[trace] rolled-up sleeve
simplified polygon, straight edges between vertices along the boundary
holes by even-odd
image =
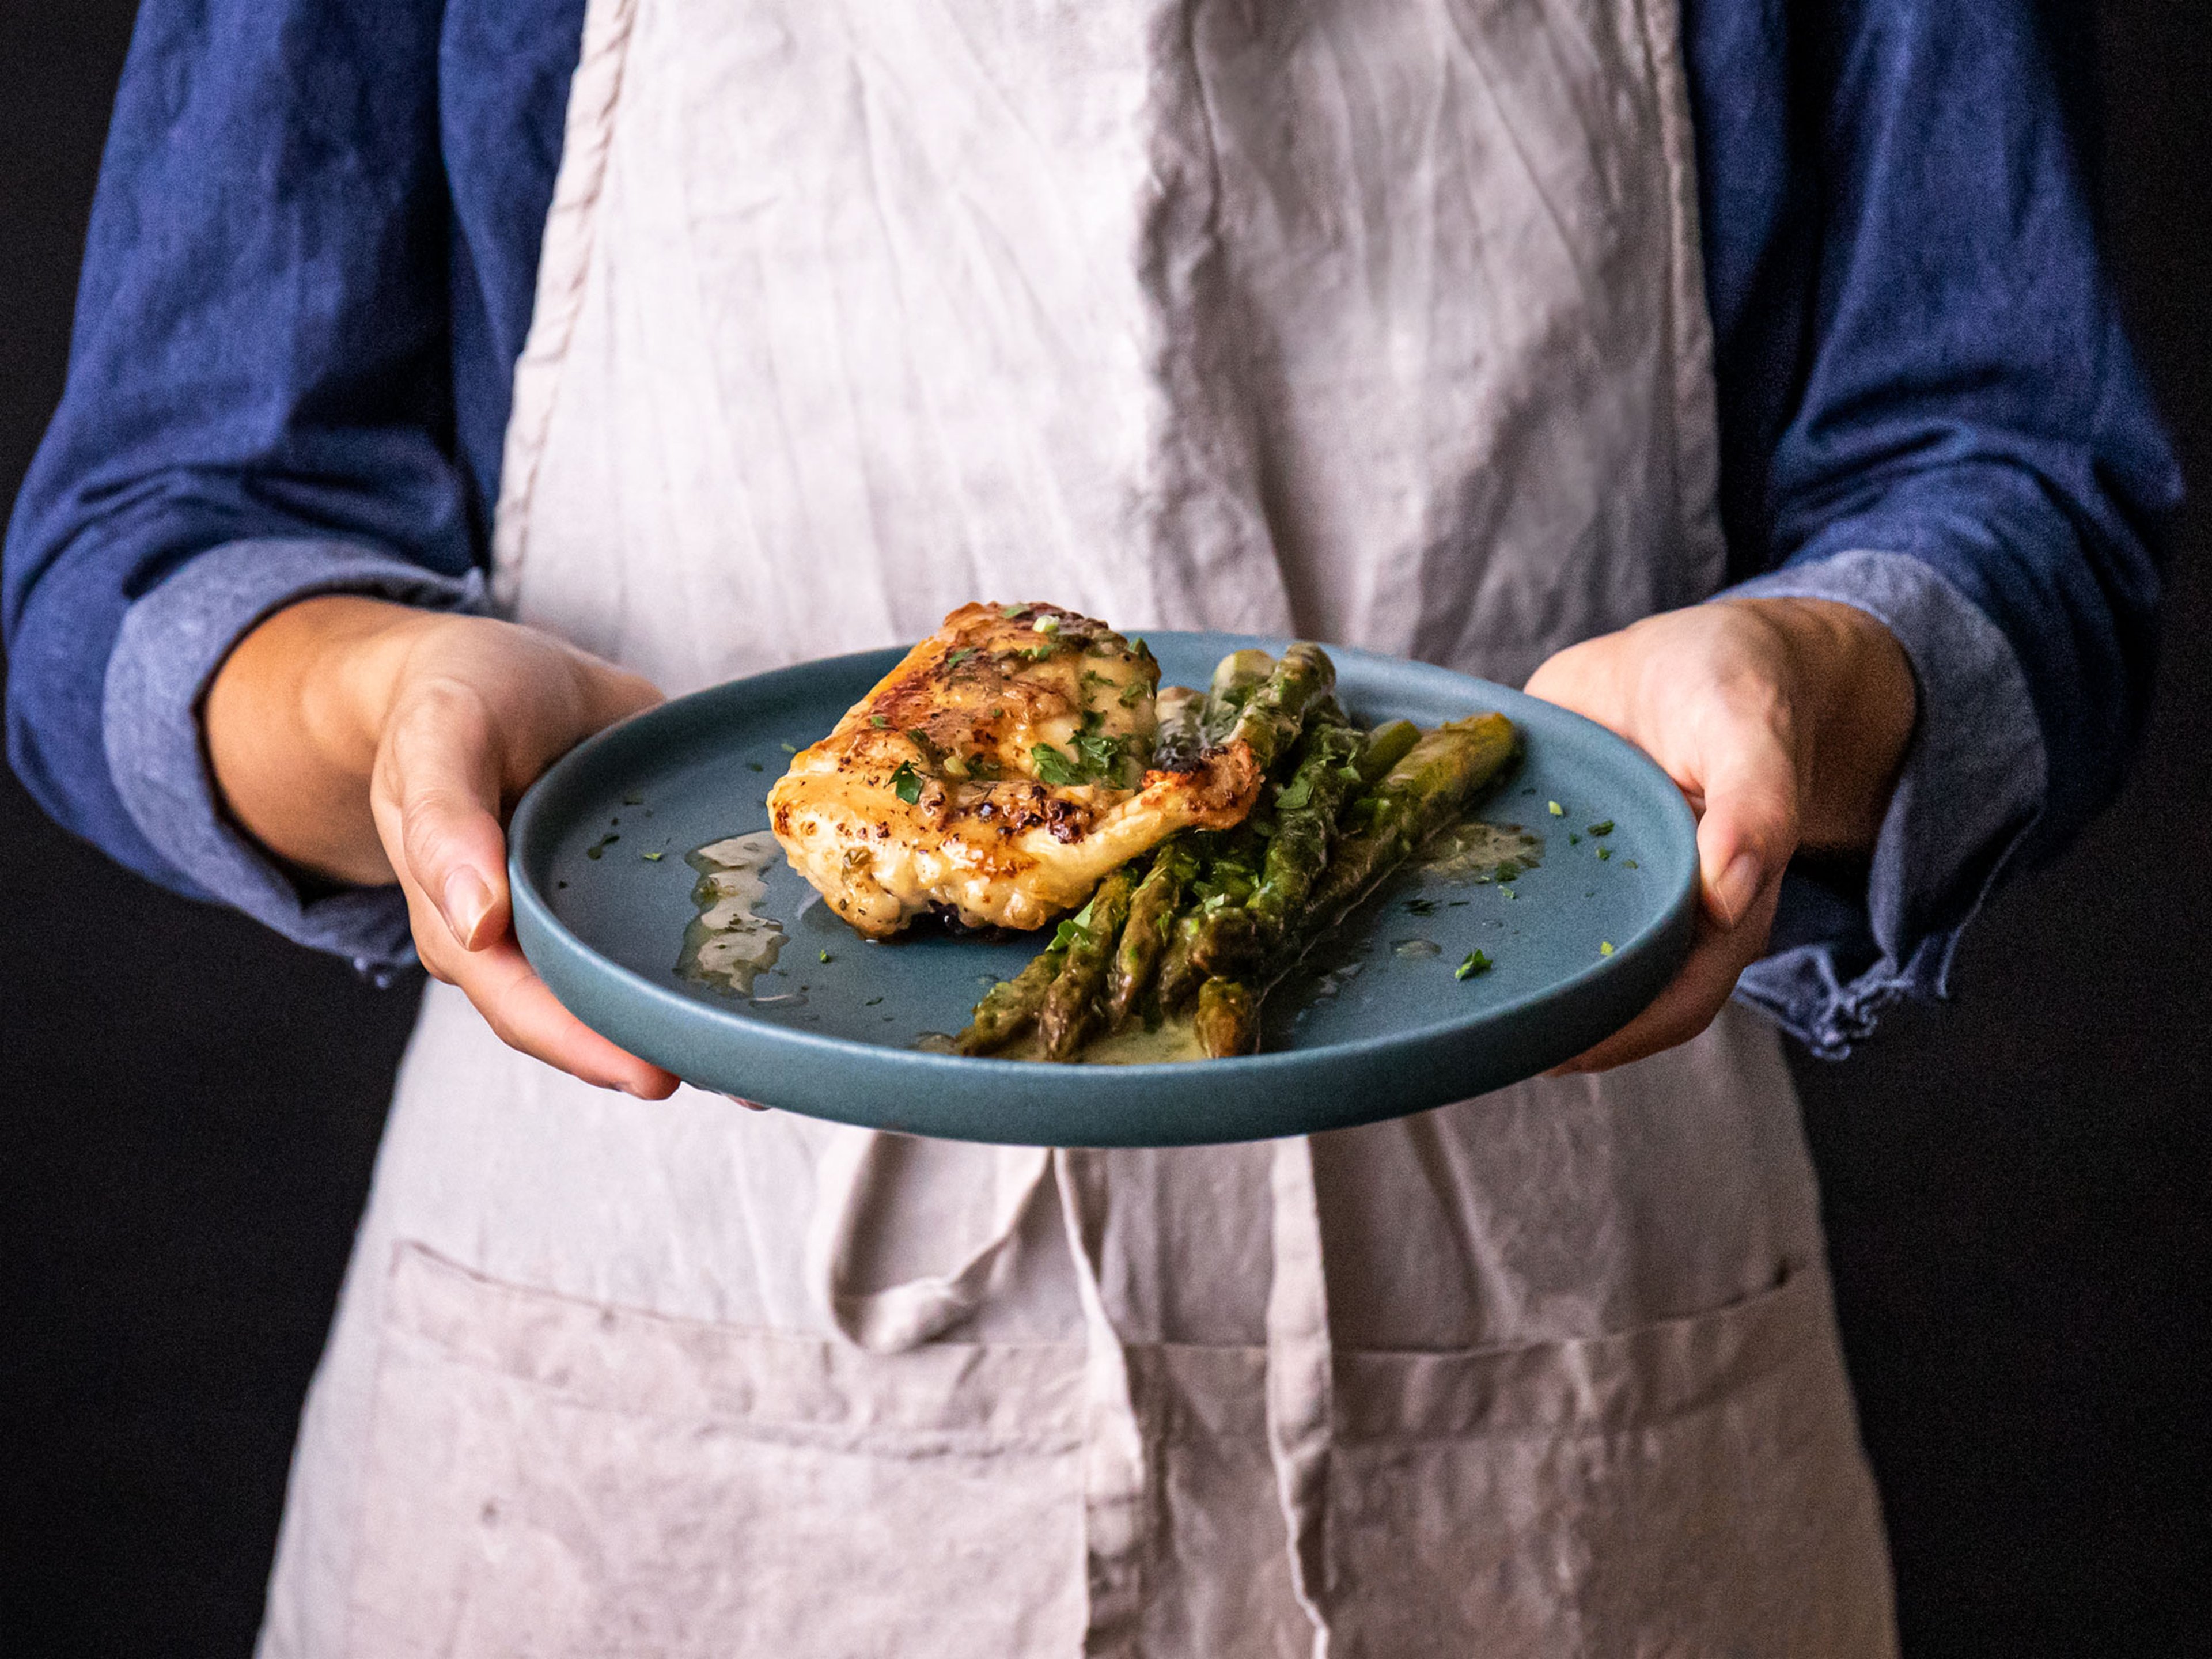
[[[445,205],[435,103],[440,7],[431,0],[150,1],[141,15],[123,77],[91,222],[65,393],[16,503],[5,548],[9,755],[16,772],[52,817],[136,870],[182,893],[229,901],[301,941],[377,965],[407,949],[396,890],[306,893],[223,820],[206,773],[196,715],[207,682],[239,635],[282,605],[313,592],[361,592],[441,606],[471,601],[480,514],[454,458]]]
[[[1820,1053],[1840,1056],[1899,996],[1942,996],[1960,932],[2007,873],[2053,855],[2116,790],[2143,717],[2154,641],[2160,529],[2179,500],[2179,476],[2119,321],[2038,10],[2030,0],[1962,0],[1941,7],[1864,0],[1820,9],[1732,8],[1735,38],[1712,21],[1719,0],[1693,0],[1707,20],[1692,48],[1757,61],[1797,89],[1792,105],[1726,97],[1725,76],[1709,60],[1698,112],[1723,424],[1724,510],[1740,581],[1727,595],[1798,595],[1853,604],[1887,623],[1912,662],[1921,711],[1894,795],[1863,880],[1807,866],[1788,879],[1771,951],[1738,987]]]

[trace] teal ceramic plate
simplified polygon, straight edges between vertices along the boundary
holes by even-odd
[[[1042,941],[962,937],[930,928],[888,945],[864,942],[781,860],[769,871],[763,909],[787,933],[776,962],[746,996],[688,977],[679,968],[698,878],[686,854],[767,825],[764,794],[796,748],[817,739],[899,659],[895,649],[815,661],[675,700],[599,735],[566,757],[528,792],[512,822],[510,871],[521,947],[557,997],[583,1021],[623,1047],[703,1087],[823,1118],[927,1135],[1032,1145],[1160,1146],[1267,1138],[1369,1122],[1468,1097],[1534,1074],[1578,1053],[1631,1019],[1672,976],[1691,941],[1697,870],[1693,821],[1678,789],[1642,752],[1589,721],[1509,690],[1435,667],[1333,647],[1343,702],[1364,723],[1407,717],[1425,726],[1495,708],[1522,727],[1527,755],[1476,808],[1475,816],[1539,837],[1541,862],[1506,883],[1430,869],[1403,871],[1267,1000],[1264,1052],[1231,1060],[1073,1066],[947,1055],[916,1045],[959,1029],[987,984],[1019,971]],[[1217,635],[1152,634],[1164,682],[1201,686],[1226,651],[1285,642]],[[1478,949],[1493,966],[1462,980],[1454,970]]]

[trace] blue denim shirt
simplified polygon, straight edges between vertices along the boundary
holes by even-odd
[[[66,393],[15,507],[4,554],[9,758],[55,818],[165,886],[234,903],[295,939],[377,969],[406,959],[406,921],[395,889],[305,892],[219,811],[203,757],[198,703],[229,646],[259,617],[304,594],[344,590],[453,607],[477,602],[514,363],[523,341],[580,31],[582,0],[147,0],[128,58],[92,221]],[[2179,483],[2106,288],[2034,0],[1848,0],[1794,9],[1778,0],[1685,0],[1682,28],[1699,146],[1705,264],[1721,398],[1723,514],[1738,591],[1820,596],[1863,607],[1897,634],[1919,678],[1921,720],[1866,879],[1842,890],[1793,874],[1771,951],[1739,988],[1816,1048],[1840,1054],[1898,994],[1940,994],[1958,933],[2004,871],[2056,849],[2113,790],[2142,714],[2159,582],[2149,540]]]

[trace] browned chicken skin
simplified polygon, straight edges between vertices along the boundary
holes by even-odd
[[[1241,742],[1207,751],[1191,772],[1147,770],[1155,736],[1158,665],[1148,652],[1095,620],[1048,605],[970,605],[956,611],[842,719],[830,735],[799,753],[768,795],[773,830],[790,860],[849,925],[868,936],[890,936],[932,908],[950,912],[969,925],[1033,929],[1083,902],[1103,875],[1182,828],[1228,828],[1248,815],[1258,793],[1261,773]]]

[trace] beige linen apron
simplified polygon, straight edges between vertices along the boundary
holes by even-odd
[[[594,1091],[503,1049],[456,994],[434,985],[407,1060],[337,1322],[303,1423],[262,1652],[283,1655],[1872,1655],[1892,1651],[1886,1561],[1833,1331],[1810,1167],[1773,1036],[1735,1010],[1692,1045],[1606,1077],[1535,1081],[1453,1108],[1309,1141],[1177,1152],[1047,1152],[882,1138],[684,1091],[652,1105]],[[1052,599],[1121,624],[1299,631],[1518,679],[1559,646],[1710,592],[1720,580],[1711,382],[1684,86],[1666,0],[591,0],[529,344],[517,370],[495,586],[512,613],[654,676],[672,692],[818,654],[914,638],[969,599]]]

